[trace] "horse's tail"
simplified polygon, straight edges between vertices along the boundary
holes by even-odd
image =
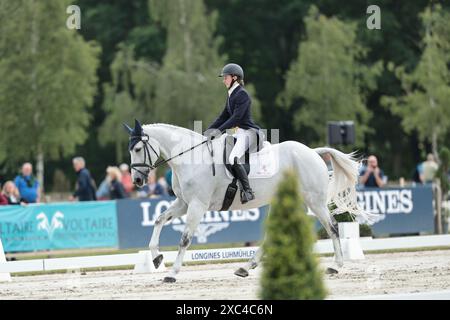
[[[328,195],[327,199],[330,209],[332,215],[348,212],[359,221],[357,222],[371,224],[377,221],[378,215],[367,212],[361,209],[357,202],[356,185],[358,181],[360,163],[355,156],[355,152],[348,154],[343,153],[333,148],[316,148],[315,151],[320,155],[329,153],[332,159],[333,173],[328,189]]]

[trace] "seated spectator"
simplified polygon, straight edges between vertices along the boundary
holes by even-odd
[[[71,202],[78,198],[78,201],[89,201],[96,200],[96,189],[92,178],[89,172],[85,167],[85,162],[84,158],[80,157],[73,158],[73,167],[77,174],[77,185],[76,190],[70,198]]]
[[[375,155],[369,156],[367,161],[368,165],[361,170],[360,175],[360,183],[367,187],[377,187],[381,188],[385,185],[384,178],[385,178],[383,170],[378,167],[378,161]]]
[[[148,177],[148,184],[142,187],[138,192],[138,197],[149,197],[151,198],[161,196],[165,194],[165,192],[163,186],[156,181],[156,175],[154,171],[151,171]]]
[[[33,166],[29,163],[24,163],[22,167],[21,174],[15,178],[14,182],[24,202],[29,203],[36,203],[40,202],[40,188],[39,183],[33,174]]]
[[[432,183],[436,175],[436,173],[438,169],[438,165],[436,161],[435,160],[434,155],[430,153],[430,154],[427,155],[427,159],[423,164],[423,177],[422,179],[423,183]]]
[[[7,200],[9,205],[13,205],[26,204],[26,202],[21,199],[19,192],[16,186],[13,181],[7,181],[4,185],[2,190],[2,194]]]
[[[120,166],[120,171],[122,175],[122,177],[121,181],[126,193],[129,195],[132,193],[134,187],[128,165],[124,163],[123,162]]]
[[[109,187],[109,192],[111,199],[120,199],[127,198],[127,195],[125,191],[124,187],[121,182],[121,178],[122,178],[119,168],[115,167],[109,167],[107,168],[107,172],[109,179],[110,182]]]

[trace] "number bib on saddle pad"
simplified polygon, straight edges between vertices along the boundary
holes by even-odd
[[[273,176],[278,170],[278,162],[272,149],[271,145],[268,141],[264,141],[263,148],[258,152],[249,154],[249,159],[248,163],[250,164],[250,170],[248,175],[249,179],[265,178],[269,178]],[[226,169],[226,173],[230,180],[234,178],[230,171]]]

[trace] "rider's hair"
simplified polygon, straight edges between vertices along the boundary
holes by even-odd
[[[240,78],[242,77],[235,75],[233,76],[236,76],[237,79],[236,82],[243,87],[244,87],[244,80]]]

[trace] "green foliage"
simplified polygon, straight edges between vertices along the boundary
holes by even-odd
[[[0,112],[2,116],[0,123],[0,161],[14,168],[18,161],[28,160],[39,154],[52,158],[72,154],[76,146],[82,144],[87,138],[86,129],[91,119],[87,108],[91,106],[96,92],[98,57],[100,50],[95,43],[87,42],[75,31],[67,29],[65,9],[71,2],[58,0],[38,1],[16,1],[0,0],[2,10],[0,46]]]
[[[402,117],[402,125],[407,132],[417,131],[420,140],[432,142],[433,146],[433,151],[437,156],[438,145],[450,130],[450,109],[448,105],[450,98],[450,41],[448,36],[450,32],[450,13],[443,10],[440,5],[426,8],[421,15],[424,31],[423,40],[423,51],[419,62],[413,71],[407,72],[404,66],[395,68],[396,75],[401,82],[405,94],[398,96],[383,96],[382,101],[383,105],[390,108],[391,112]]]
[[[294,103],[300,104],[297,110],[293,112],[293,121],[298,128],[303,127],[316,134],[310,138],[316,143],[324,144],[326,135],[326,121],[347,120],[353,120],[357,126],[357,143],[362,146],[363,134],[368,130],[367,123],[371,115],[365,105],[365,95],[364,88],[373,90],[376,86],[375,78],[382,70],[380,62],[371,68],[359,62],[366,54],[367,50],[358,43],[356,37],[356,24],[342,21],[334,17],[328,18],[321,14],[316,7],[312,6],[308,15],[304,20],[306,27],[306,38],[299,44],[298,57],[291,65],[287,73],[285,89],[279,98],[279,103],[286,108],[291,108]]]
[[[218,75],[227,58],[219,54],[219,47],[223,38],[215,36],[216,23],[218,14],[214,11],[207,14],[203,0],[190,0],[168,1],[149,0],[150,11],[154,19],[158,19],[167,31],[167,49],[159,73],[153,109],[153,122],[166,122],[192,128],[194,120],[203,120],[205,127],[216,118],[222,110],[226,95],[226,91]],[[252,113],[259,114],[259,105],[255,97],[253,97]]]
[[[123,43],[118,46],[118,51],[110,67],[112,81],[104,86],[104,96],[103,109],[108,114],[100,130],[99,140],[102,145],[115,144],[117,161],[123,161],[127,135],[118,130],[122,122],[130,122],[136,117],[144,123],[164,122],[192,128],[194,120],[204,120],[204,128],[220,114],[227,92],[217,75],[226,60],[217,53],[221,39],[213,37],[217,17],[217,13],[206,14],[206,10],[202,1],[184,0],[181,1],[149,1],[149,9],[151,17],[159,22],[166,31],[167,48],[161,64],[146,58],[136,58],[136,51],[134,46]],[[259,103],[254,97],[252,106],[255,119],[259,118]],[[250,86],[250,93],[255,90]]]
[[[150,0],[149,5],[153,18],[158,20],[167,31],[167,48],[159,74],[153,109],[154,117],[151,122],[161,122],[172,123],[186,127],[192,127],[194,120],[212,121],[219,112],[226,93],[217,75],[225,60],[218,53],[218,49],[221,39],[213,37],[217,13],[207,14],[203,1],[190,0],[166,1]]]
[[[365,224],[360,224],[359,227],[360,236],[363,237],[373,237],[373,233],[371,228],[369,225]],[[353,222],[354,220],[351,215],[347,212],[342,214],[336,215],[334,216],[337,222]],[[317,235],[319,239],[328,239],[329,237],[328,233],[326,232],[325,227],[324,229],[323,226],[317,231]]]
[[[112,82],[104,85],[104,93],[103,108],[107,114],[107,116],[99,131],[99,141],[103,146],[113,142],[116,152],[116,161],[120,162],[124,161],[124,155],[127,150],[128,135],[122,129],[122,124],[126,123],[130,125],[136,119],[147,119],[151,118],[151,107],[156,83],[155,78],[157,74],[157,66],[149,63],[142,59],[137,60],[135,56],[134,47],[120,44],[119,49],[111,65]]]
[[[276,195],[271,204],[271,210],[266,222],[266,238],[263,245],[264,256],[261,283],[261,299],[323,299],[326,293],[322,279],[322,274],[318,266],[317,257],[313,254],[314,236],[312,230],[312,223],[306,214],[301,196],[298,189],[296,174],[291,171],[286,171],[280,184]]]

